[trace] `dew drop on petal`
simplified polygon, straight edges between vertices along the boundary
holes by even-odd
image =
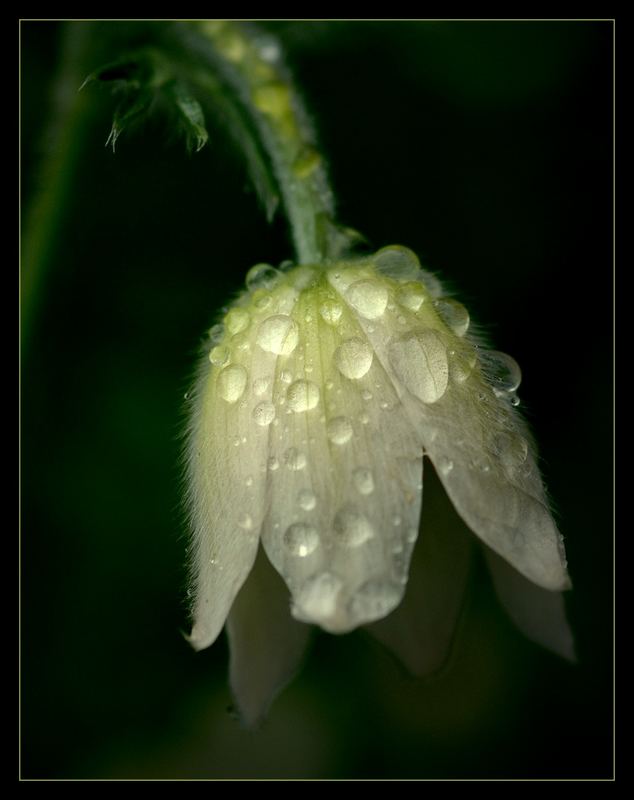
[[[448,475],[452,470],[454,466],[453,461],[449,458],[445,456],[442,456],[439,461],[438,468],[442,475]]]
[[[486,371],[494,392],[498,397],[508,395],[514,393],[521,383],[521,370],[518,364],[510,355],[497,351],[487,351],[483,355]]]
[[[350,601],[350,612],[357,618],[369,620],[377,619],[386,615],[399,603],[403,590],[395,584],[385,580],[372,579],[363,584]]]
[[[217,345],[213,347],[209,353],[209,359],[211,363],[215,366],[223,366],[228,361],[229,357],[229,351],[227,347],[222,345]]]
[[[246,369],[240,365],[230,365],[222,369],[218,376],[218,390],[222,398],[229,403],[234,403],[238,401],[244,392],[247,382],[248,377]]]
[[[280,272],[272,266],[263,262],[252,267],[247,274],[246,279],[246,285],[249,291],[254,291],[258,289],[271,290],[282,280],[282,276]]]
[[[374,489],[374,479],[372,471],[365,467],[361,467],[354,470],[353,477],[354,484],[358,492],[363,495],[370,495]]]
[[[240,517],[238,523],[239,527],[245,530],[251,530],[253,527],[253,520],[250,514],[246,513]]]
[[[369,540],[374,537],[374,532],[370,523],[365,516],[353,509],[345,508],[338,511],[335,517],[333,526],[335,534],[339,543],[345,546],[354,548],[360,546]]]
[[[396,280],[411,280],[417,277],[420,270],[420,263],[415,253],[407,248],[399,245],[384,247],[376,253],[372,259],[380,272],[387,276]]]
[[[372,365],[373,353],[369,345],[360,339],[356,338],[351,338],[344,342],[335,350],[334,357],[335,364],[339,371],[346,377],[350,379],[359,379],[366,375]]]
[[[361,280],[350,285],[346,291],[346,298],[356,311],[363,317],[371,320],[380,318],[384,314],[388,300],[388,294],[387,287],[381,283],[375,280]]]
[[[335,444],[342,445],[348,442],[351,438],[353,434],[352,426],[348,418],[344,416],[341,416],[330,419],[327,425],[327,433],[329,440]]]
[[[252,386],[253,392],[256,396],[260,396],[264,394],[267,390],[270,384],[269,378],[259,378],[254,381]]]
[[[286,315],[274,315],[263,321],[259,326],[256,338],[257,343],[264,351],[279,355],[290,355],[296,348],[299,338],[299,332],[298,327],[294,321]]]
[[[284,455],[284,460],[288,468],[292,471],[298,471],[303,469],[306,465],[306,457],[307,456],[293,447],[287,450]]]
[[[255,406],[252,416],[256,424],[263,427],[270,425],[276,415],[275,407],[270,401],[264,401]]]
[[[337,325],[342,316],[343,310],[341,304],[333,300],[326,300],[321,305],[319,311],[321,316],[326,323],[330,325]]]
[[[298,503],[301,508],[306,511],[314,510],[317,501],[314,492],[310,489],[304,489],[299,492],[298,497]]]
[[[293,383],[289,388],[287,394],[287,404],[291,411],[296,413],[300,413],[314,409],[318,405],[320,397],[320,392],[319,388],[315,383],[305,380],[300,380]]]
[[[410,333],[393,340],[389,346],[389,359],[397,375],[411,393],[426,403],[435,403],[445,394],[448,382],[448,366],[447,353],[444,343],[433,329],[420,332]]]
[[[288,370],[282,370],[279,377],[281,382],[286,383],[284,384],[289,384],[293,381],[293,377],[292,373]]]
[[[306,616],[310,619],[327,619],[335,613],[339,595],[343,586],[342,579],[330,572],[322,572],[310,577],[301,588],[295,599],[295,613],[299,616]]]
[[[280,465],[279,460],[274,456],[270,456],[267,462],[267,466],[269,471],[273,472],[278,470]]]
[[[237,307],[230,310],[226,316],[224,321],[227,332],[231,334],[237,334],[245,330],[248,326],[250,322],[250,317],[248,312],[242,308]]]
[[[451,298],[444,297],[436,301],[434,305],[441,318],[452,331],[456,335],[460,337],[464,336],[469,328],[470,320],[469,312],[464,305]]]
[[[412,281],[404,284],[397,290],[397,299],[400,304],[411,311],[417,312],[426,299],[426,293],[425,289],[421,283]]]
[[[305,557],[313,553],[319,545],[319,537],[317,529],[313,526],[305,523],[293,523],[286,531],[284,535],[284,545],[291,555],[301,557]]]
[[[221,322],[211,327],[208,332],[208,344],[211,346],[218,344],[224,336],[224,326]]]

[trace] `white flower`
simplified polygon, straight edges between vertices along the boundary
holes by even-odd
[[[423,270],[412,252],[396,245],[359,260],[279,271],[262,264],[249,271],[246,291],[211,331],[204,362],[193,398],[188,450],[190,507],[194,531],[192,554],[194,623],[190,641],[199,650],[213,643],[227,621],[231,652],[231,682],[246,721],[254,722],[299,663],[311,623],[331,633],[345,633],[365,624],[418,674],[438,668],[447,649],[460,607],[473,536],[457,529],[463,522],[484,543],[498,593],[519,626],[531,637],[567,656],[573,651],[559,591],[569,587],[563,546],[547,504],[530,437],[516,409],[520,371],[511,357],[479,347],[467,334],[470,316],[462,305],[444,296],[438,280]],[[432,469],[423,472],[423,456],[429,457],[447,494],[440,492]]]

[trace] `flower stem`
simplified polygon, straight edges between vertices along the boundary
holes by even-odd
[[[314,134],[300,97],[287,70],[281,60],[279,45],[275,39],[244,23],[208,21],[192,23],[195,32],[207,44],[213,45],[208,52],[222,76],[247,112],[256,130],[262,146],[270,158],[291,228],[297,258],[300,263],[318,263],[333,257],[341,246],[342,235],[334,225],[334,203],[323,160],[316,147]]]

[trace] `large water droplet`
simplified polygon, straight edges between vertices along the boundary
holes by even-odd
[[[286,315],[275,315],[263,321],[259,326],[256,339],[257,343],[263,350],[279,355],[288,355],[292,353],[296,347],[299,339],[299,332],[298,327],[294,321]]]
[[[434,403],[444,395],[448,384],[448,364],[446,348],[437,333],[433,329],[420,332],[407,334],[392,341],[388,348],[390,362],[398,377],[412,394],[426,403]]]
[[[270,425],[276,415],[275,406],[270,402],[264,401],[256,405],[253,411],[253,418],[256,424],[263,427]]]
[[[368,372],[371,366],[373,358],[373,352],[367,343],[357,338],[352,338],[342,343],[335,351],[334,356],[335,364],[339,371],[346,377],[350,379],[360,379]]]
[[[363,495],[370,495],[374,489],[374,479],[372,471],[365,467],[360,467],[353,471],[353,481],[358,492]]]
[[[331,442],[340,445],[347,443],[351,438],[353,433],[353,429],[349,419],[343,416],[339,416],[329,420],[327,427],[327,435]]]
[[[346,547],[358,547],[374,537],[374,533],[373,528],[365,516],[353,509],[349,508],[344,508],[336,513],[333,526],[338,542]]]
[[[299,492],[298,497],[298,503],[301,508],[306,511],[314,510],[317,500],[314,492],[310,489],[304,489]]]
[[[262,263],[253,266],[248,272],[246,278],[246,285],[248,290],[252,292],[256,290],[261,289],[269,291],[279,284],[283,277],[280,272],[271,265]]]
[[[363,584],[355,594],[350,603],[350,609],[353,616],[358,619],[366,621],[379,619],[385,616],[397,606],[402,596],[402,588],[388,581],[376,579],[372,579]]]
[[[326,620],[335,614],[339,595],[343,586],[342,579],[330,572],[323,572],[313,576],[307,580],[295,597],[295,603],[294,614],[300,618],[306,618],[312,621]]]
[[[457,336],[461,337],[465,335],[469,327],[470,319],[469,313],[465,306],[451,298],[441,298],[435,302],[435,308],[443,320],[447,325]]]
[[[408,248],[398,245],[384,247],[374,255],[373,260],[379,271],[393,279],[401,281],[414,279],[418,276],[420,269],[420,263],[415,253]]]
[[[321,316],[326,323],[335,326],[339,321],[343,313],[343,308],[340,303],[333,300],[326,300],[321,305],[319,310]]]
[[[422,275],[422,279],[428,291],[433,298],[438,298],[443,294],[444,290],[441,281],[432,273],[424,269],[421,270]]]
[[[295,413],[299,413],[311,410],[318,405],[320,397],[320,392],[319,388],[315,383],[305,380],[298,380],[291,385],[287,392],[287,404],[289,409]]]
[[[426,300],[426,291],[423,285],[419,282],[412,281],[404,284],[397,290],[397,300],[401,305],[410,310],[416,312]]]
[[[382,283],[375,280],[362,280],[354,283],[346,290],[346,297],[348,301],[363,318],[372,320],[380,318],[384,314],[388,300],[388,294],[387,287]]]
[[[483,359],[487,375],[488,376],[494,392],[499,397],[506,397],[516,391],[521,382],[521,370],[518,364],[510,355],[497,351],[488,351],[483,353]]]
[[[245,330],[248,326],[250,321],[250,317],[247,311],[241,308],[237,307],[229,311],[224,320],[226,330],[231,334],[237,334]]]
[[[218,390],[222,398],[229,403],[234,403],[238,401],[244,392],[247,382],[248,377],[246,369],[240,365],[230,365],[222,369],[218,376]]]
[[[313,553],[319,545],[319,536],[316,527],[300,522],[291,525],[286,531],[284,535],[284,543],[287,549],[292,555],[300,557],[305,557]]]
[[[293,447],[287,450],[284,455],[284,460],[288,468],[292,471],[298,471],[303,469],[306,465],[306,455]]]
[[[229,351],[227,347],[222,345],[217,345],[213,347],[209,353],[209,359],[211,363],[215,366],[222,366],[228,361],[229,357]]]

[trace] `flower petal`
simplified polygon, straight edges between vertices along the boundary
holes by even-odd
[[[259,323],[243,302],[231,309],[225,318],[224,328],[212,329],[212,339],[208,342],[209,358],[205,359],[194,394],[188,445],[189,506],[194,532],[191,567],[194,578],[194,624],[190,640],[196,649],[206,648],[215,640],[222,628],[234,598],[248,575],[255,560],[262,522],[267,509],[266,476],[269,451],[269,426],[276,414],[271,402],[271,377],[277,357],[275,350],[286,347],[293,331],[285,328],[286,317],[280,314],[269,330],[262,332]],[[258,337],[268,345],[268,350],[257,345]]]
[[[276,695],[290,681],[300,664],[309,640],[310,627],[291,618],[289,592],[280,577],[273,568],[264,553],[260,550],[251,573],[236,598],[227,621],[227,628],[230,650],[230,683],[245,726],[254,727],[262,720]]]
[[[485,555],[498,598],[517,627],[531,640],[556,653],[569,661],[575,661],[574,638],[566,617],[564,599],[561,592],[546,590],[529,581],[489,548],[485,548]]]
[[[318,624],[330,632],[341,633],[388,614],[403,597],[411,551],[417,535],[421,496],[422,448],[389,380],[352,312],[322,275],[299,298],[290,315],[299,332],[298,346],[288,353],[280,353],[275,368],[273,400],[278,422],[271,430],[270,463],[266,494],[269,509],[263,525],[262,540],[269,558],[286,581],[293,596],[293,614],[297,619]],[[352,296],[363,312],[371,317],[379,312],[384,298],[373,293],[373,283],[363,283],[361,271]]]
[[[453,640],[457,621],[462,609],[474,542],[473,537],[453,508],[431,464],[426,460],[423,509],[419,536],[412,557],[408,586],[401,604],[386,618],[367,626],[368,631],[393,652],[413,675],[424,677],[442,668],[447,661]]]
[[[381,363],[437,471],[460,516],[477,535],[530,580],[547,589],[560,590],[569,587],[562,542],[551,515],[526,427],[509,401],[515,395],[501,391],[489,376],[493,356],[501,363],[504,354],[480,354],[480,350],[464,337],[468,323],[468,313],[457,310],[455,301],[449,312],[422,282],[415,293],[413,285],[391,282],[385,298],[385,285],[376,294],[374,311],[371,306],[370,278],[365,278],[361,289],[355,279],[357,270],[352,268],[337,275],[330,273],[331,282],[358,312],[358,322],[372,348],[376,360]],[[382,277],[374,278],[378,286]],[[374,313],[380,306],[382,314]]]

